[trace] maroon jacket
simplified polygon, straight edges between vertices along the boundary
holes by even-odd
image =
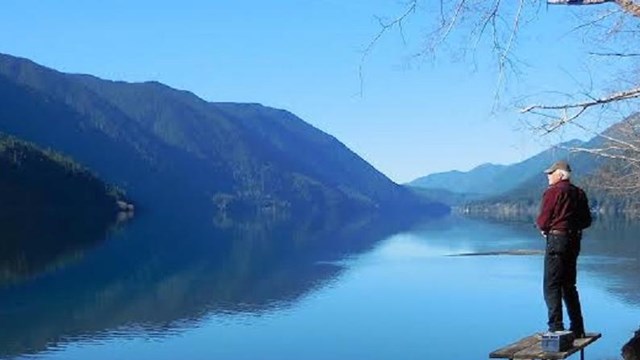
[[[562,180],[548,187],[543,196],[539,215],[537,218],[536,223],[542,232],[547,233],[551,230],[572,231],[581,230],[590,226],[592,221],[587,197],[584,191],[575,185],[571,184],[569,180]]]

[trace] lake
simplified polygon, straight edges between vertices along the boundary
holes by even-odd
[[[345,223],[329,216],[325,219],[269,220],[233,223],[183,217],[142,215],[102,236],[99,241],[61,237],[68,246],[54,254],[38,254],[36,267],[25,250],[0,265],[0,359],[449,359],[481,359],[500,346],[546,328],[546,310],[542,296],[542,255],[456,256],[462,254],[511,250],[543,250],[543,240],[532,224],[491,222],[451,216],[411,222],[381,218],[357,218]],[[602,219],[586,232],[579,262],[578,283],[587,331],[603,332],[603,337],[585,351],[588,359],[619,359],[620,349],[640,324],[640,225]]]

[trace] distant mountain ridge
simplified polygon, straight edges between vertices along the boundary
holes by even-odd
[[[471,170],[466,172],[455,170],[444,172],[431,174],[414,180],[407,184],[410,186],[427,189],[443,189],[454,193],[481,194],[485,194],[491,191],[486,185],[491,183],[506,166],[504,165],[496,165],[488,163],[477,166]]]
[[[612,164],[611,159],[594,155],[588,152],[578,151],[566,155],[565,159],[569,160],[572,170],[572,182],[585,189],[588,195],[592,211],[604,215],[636,218],[640,217],[640,198],[634,193],[623,194],[616,194],[609,191],[603,186],[599,173],[601,169]],[[514,214],[527,214],[531,216],[537,214],[541,195],[548,185],[545,177],[541,174],[523,180],[517,187],[507,192],[480,200],[469,202],[463,206],[463,211],[474,213],[493,213],[501,216],[508,217]],[[612,136],[620,138],[619,130],[630,122],[637,122],[640,118],[639,114],[633,114],[604,130],[602,134],[606,136]],[[601,136],[596,136],[586,142],[571,145],[585,149],[599,149],[605,146],[606,139]]]
[[[467,173],[454,173],[436,174],[426,177],[426,181],[421,183],[430,186],[447,186],[448,180],[453,188],[456,180],[462,184],[475,182],[493,190],[484,194],[458,192],[453,195],[449,189],[415,188],[431,198],[447,202],[458,211],[469,214],[504,219],[510,219],[535,216],[538,212],[541,195],[548,185],[547,180],[542,171],[559,159],[567,159],[573,169],[571,181],[587,191],[592,211],[607,216],[622,216],[630,218],[640,218],[640,198],[634,193],[620,193],[609,191],[603,182],[601,170],[614,166],[625,168],[625,164],[618,164],[610,158],[595,155],[588,150],[607,148],[609,137],[633,143],[637,140],[637,129],[640,122],[640,113],[635,113],[605,129],[602,133],[585,142],[574,140],[557,145],[521,162],[503,167],[494,173],[496,178],[511,180],[501,183],[491,178],[489,184],[482,183],[483,179],[475,169]],[[451,174],[459,178],[452,181]]]
[[[540,178],[540,174],[553,162],[559,159],[571,159],[578,154],[570,154],[569,148],[586,144],[579,140],[571,140],[541,152],[523,161],[509,165],[483,164],[467,172],[453,171],[428,175],[417,179],[407,184],[413,187],[432,190],[441,189],[460,194],[469,194],[479,198],[486,198],[508,193],[516,189],[523,183],[532,178]]]
[[[355,209],[417,208],[446,212],[444,205],[425,202],[408,190],[394,183],[333,137],[311,126],[289,112],[254,104],[213,103],[202,100],[190,92],[177,90],[156,82],[136,83],[102,80],[93,76],[66,74],[40,66],[31,61],[6,55],[0,56],[0,130],[67,154],[93,170],[108,181],[126,189],[130,195],[149,203],[177,206],[187,201],[191,204],[211,205],[223,210],[245,211],[249,209],[302,209],[319,212],[324,208],[341,209],[348,212]]]

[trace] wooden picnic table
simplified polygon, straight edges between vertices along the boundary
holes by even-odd
[[[522,359],[564,359],[580,350],[581,359],[584,360],[584,348],[591,344],[601,337],[601,333],[587,333],[584,338],[579,338],[574,340],[571,348],[566,351],[560,352],[546,352],[542,351],[541,342],[541,337],[537,334],[526,337],[516,342],[494,351],[489,354],[489,358]]]

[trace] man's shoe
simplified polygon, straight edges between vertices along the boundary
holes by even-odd
[[[573,333],[575,338],[577,339],[581,338],[585,338],[586,336],[585,331],[583,330],[571,330]]]

